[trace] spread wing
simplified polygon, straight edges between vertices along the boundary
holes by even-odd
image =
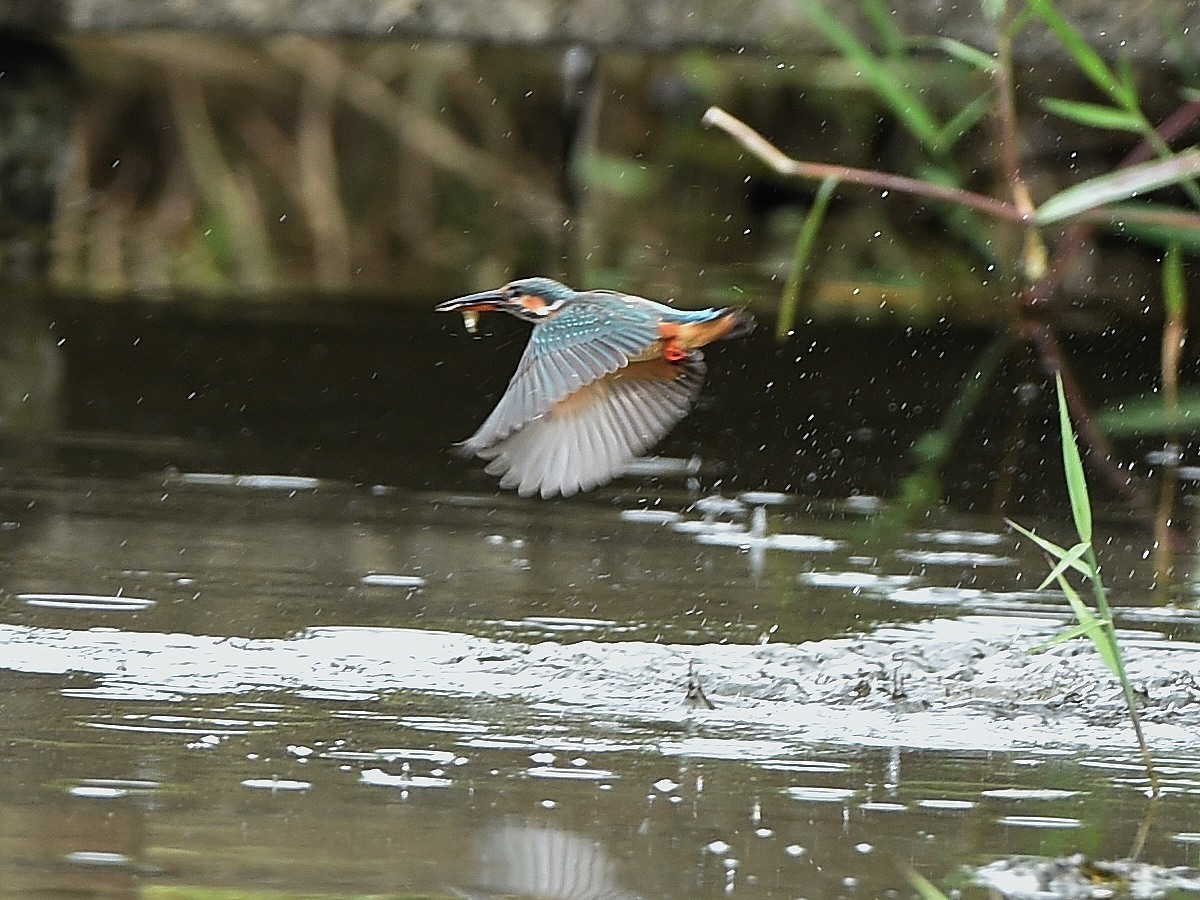
[[[538,493],[545,498],[587,491],[614,478],[631,460],[656,443],[688,413],[700,391],[705,371],[702,353],[695,351],[677,363],[662,359],[634,362],[590,382],[557,402],[551,409],[485,447],[475,448],[474,453],[491,461],[485,471],[501,477],[501,488],[515,488],[523,497]]]
[[[496,407],[476,432],[459,446],[467,453],[480,456],[551,410],[561,401],[585,387],[627,366],[630,360],[646,350],[658,336],[657,317],[653,311],[636,305],[613,302],[612,296],[599,292],[594,302],[585,295],[573,299],[548,322],[536,326],[514,376]]]

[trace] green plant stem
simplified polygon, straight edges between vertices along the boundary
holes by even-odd
[[[1171,530],[1179,478],[1179,424],[1180,416],[1179,383],[1180,366],[1187,335],[1187,300],[1181,248],[1177,242],[1167,249],[1162,262],[1162,286],[1165,315],[1160,352],[1160,365],[1167,430],[1164,451],[1167,457],[1163,465],[1155,527],[1155,555],[1156,583],[1160,592],[1168,588],[1173,574],[1174,548],[1171,539]]]
[[[1056,562],[1041,588],[1056,580],[1078,621],[1078,626],[1061,633],[1042,648],[1082,635],[1088,635],[1108,668],[1119,680],[1151,787],[1151,796],[1159,796],[1161,788],[1142,726],[1136,698],[1125,667],[1093,540],[1093,519],[1086,478],[1070,415],[1062,375],[1055,377],[1063,470],[1070,501],[1073,519],[1079,542],[1069,549],[1056,544],[1012,522],[1013,527],[1036,544]],[[1069,570],[1080,572],[1091,584],[1096,607],[1094,614],[1065,576]]]
[[[823,181],[806,216],[797,241],[793,264],[783,291],[776,328],[776,337],[781,341],[790,335],[794,326],[801,291],[817,234],[824,220],[827,209],[838,183],[834,178]]]
[[[1136,696],[1126,673],[1122,655],[1118,652],[1115,656],[1116,660],[1117,675],[1148,776],[1152,796],[1158,796],[1161,792],[1161,787],[1150,750],[1145,738],[1138,709]],[[1118,646],[1113,615],[1107,599],[1107,594],[1100,576],[1099,564],[1093,546],[1089,543],[1085,558],[1094,573],[1090,579],[1099,615],[1105,622],[1104,630],[1109,636],[1114,646]]]

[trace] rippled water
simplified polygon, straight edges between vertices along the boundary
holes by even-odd
[[[263,409],[251,421],[210,409],[192,429],[171,427],[161,398],[189,380],[177,369],[158,386],[130,363],[127,380],[98,391],[98,376],[80,360],[76,380],[127,430],[138,390],[155,412],[155,436],[100,434],[80,394],[65,438],[43,459],[10,459],[0,491],[0,668],[5,726],[0,771],[0,880],[4,896],[865,897],[910,896],[909,869],[972,896],[965,867],[997,863],[997,879],[1028,877],[1010,861],[1021,854],[1127,856],[1146,822],[1143,860],[1163,866],[1200,864],[1200,684],[1200,618],[1187,602],[1157,606],[1146,577],[1144,533],[1108,518],[1103,562],[1122,612],[1120,627],[1167,795],[1154,807],[1114,681],[1085,644],[1029,654],[1069,621],[1058,596],[1036,589],[1046,563],[990,515],[936,512],[912,528],[890,524],[857,475],[800,493],[789,475],[744,480],[735,454],[716,464],[705,431],[667,447],[697,453],[643,464],[637,476],[583,498],[547,503],[497,494],[470,463],[424,453],[459,436],[457,414],[426,419],[395,479],[378,460],[313,449],[324,424],[305,421],[274,432]],[[363,442],[389,442],[401,420],[373,431],[362,409],[341,413]],[[194,386],[228,404],[236,378],[206,372]],[[727,415],[738,406],[717,380],[710,401]],[[1061,537],[1062,517],[1022,518]],[[732,428],[713,441],[726,448],[755,430]],[[306,441],[301,464],[279,465]]]
[[[510,895],[543,897],[906,896],[908,867],[944,882],[963,866],[1020,853],[1125,855],[1146,808],[1144,776],[1105,672],[1082,646],[1034,658],[1023,653],[1067,621],[1054,597],[1022,587],[1022,573],[1040,564],[1010,536],[957,516],[910,533],[877,534],[855,504],[816,505],[786,497],[701,503],[670,490],[643,504],[622,488],[569,504],[388,490],[348,484],[218,480],[178,473],[130,479],[35,479],[4,489],[1,655],[5,693],[3,884],[8,897],[190,885],[287,894]],[[1194,700],[1179,683],[1179,710],[1146,714],[1169,791],[1153,825],[1147,855],[1162,863],[1196,863],[1195,814],[1200,805],[1199,733],[1172,721],[1195,721]],[[1168,628],[1150,621],[1130,626],[1131,666],[1144,677],[1197,667],[1196,616],[1176,611]],[[687,701],[689,673],[715,708]]]

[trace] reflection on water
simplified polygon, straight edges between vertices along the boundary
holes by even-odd
[[[479,862],[478,885],[494,893],[511,896],[569,900],[573,898],[611,898],[617,900],[639,896],[620,886],[617,864],[599,840],[547,825],[537,826],[521,823],[489,826],[477,837],[475,852]]]

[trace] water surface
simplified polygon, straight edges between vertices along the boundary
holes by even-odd
[[[397,338],[374,327],[276,326],[232,331],[132,317],[141,343],[71,321],[63,426],[50,443],[6,455],[0,498],[0,666],[6,729],[0,748],[1,881],[6,896],[908,897],[910,868],[947,887],[964,883],[970,868],[1023,854],[1125,857],[1147,821],[1142,860],[1164,866],[1197,865],[1200,792],[1196,624],[1186,584],[1172,607],[1152,593],[1141,526],[1102,512],[1104,561],[1167,796],[1154,808],[1114,681],[1084,643],[1028,654],[1069,622],[1061,599],[1037,588],[1046,563],[987,509],[985,484],[965,493],[975,500],[898,525],[872,490],[905,466],[899,448],[933,413],[886,419],[902,382],[846,406],[851,376],[787,354],[714,353],[704,407],[663,447],[670,459],[585,497],[547,503],[499,494],[478,467],[444,452],[486,412],[524,335],[501,331],[486,345],[445,327]],[[1025,508],[1022,521],[1065,540],[1062,509]],[[933,345],[902,335],[879,336],[892,356]],[[948,379],[962,357],[950,357],[929,355],[929,372]],[[955,470],[964,481],[982,464],[970,459]]]

